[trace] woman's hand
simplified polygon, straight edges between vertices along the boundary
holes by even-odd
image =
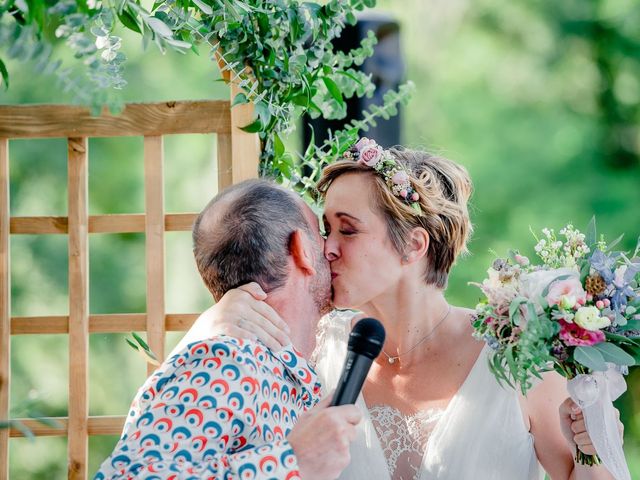
[[[587,455],[595,455],[596,451],[592,443],[592,441],[586,429],[584,418],[581,409],[571,398],[567,398],[560,406],[559,410],[561,423],[562,433],[569,444],[574,450],[576,446],[580,451]],[[619,412],[616,408],[618,427],[621,437],[623,436],[624,426],[619,419]]]
[[[252,282],[229,291],[213,306],[200,315],[189,330],[172,351],[168,358],[178,353],[192,342],[199,341],[221,335],[227,335],[239,338],[253,340],[259,339],[269,348],[276,351],[291,343],[288,334],[290,329],[273,308],[263,301],[268,297],[257,283]]]
[[[291,343],[288,335],[289,327],[275,310],[264,301],[268,296],[257,283],[253,282],[229,291],[213,306],[203,313],[197,321],[200,325],[207,338],[222,334],[245,339],[254,340],[258,339],[269,348],[276,351]]]

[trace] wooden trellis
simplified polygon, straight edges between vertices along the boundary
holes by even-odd
[[[82,107],[49,105],[33,106],[0,106],[0,420],[9,418],[10,366],[10,335],[67,333],[69,337],[69,394],[68,417],[55,419],[65,428],[49,427],[31,419],[19,419],[37,436],[68,436],[68,476],[74,479],[87,479],[88,436],[120,434],[125,416],[88,416],[88,380],[89,334],[146,331],[151,350],[164,357],[165,332],[187,330],[198,314],[173,314],[165,312],[164,232],[190,230],[195,213],[169,213],[164,212],[163,177],[163,134],[217,133],[218,184],[220,188],[257,175],[259,145],[257,135],[244,133],[237,127],[250,123],[253,109],[247,105],[230,108],[230,101],[198,101],[127,105],[121,115],[93,117]],[[68,234],[69,288],[69,316],[11,317],[10,234]],[[89,281],[88,236],[93,233],[145,232],[147,314],[127,314],[92,315],[89,309]],[[68,138],[68,217],[9,217],[9,140],[21,138],[43,138],[48,137]],[[88,137],[144,136],[144,168],[145,214],[88,215]],[[9,476],[9,438],[23,435],[17,429],[0,429],[0,480]]]

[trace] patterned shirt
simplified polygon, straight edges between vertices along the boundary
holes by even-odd
[[[286,438],[299,416],[318,402],[321,390],[315,372],[292,346],[274,354],[261,343],[222,336],[192,343],[164,363],[145,383],[135,397],[121,436],[112,455],[104,461],[95,479],[222,479],[299,479],[296,456]]]

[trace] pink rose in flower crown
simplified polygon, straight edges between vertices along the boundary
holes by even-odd
[[[361,137],[355,145],[355,148],[359,151],[361,151],[364,147],[372,145],[376,145],[376,144],[375,140],[370,139],[366,137]]]
[[[383,149],[378,145],[374,144],[363,147],[360,151],[358,162],[370,167],[374,167],[382,159],[383,153]]]
[[[563,280],[554,281],[549,290],[546,298],[548,305],[557,305],[561,308],[567,310],[572,308],[577,304],[584,304],[586,300],[586,293],[576,275]]]
[[[409,179],[408,174],[404,171],[400,171],[396,172],[392,177],[392,182],[396,185],[401,185],[407,183]]]
[[[567,346],[590,346],[605,341],[605,333],[599,330],[591,331],[583,328],[574,323],[568,323],[563,320],[559,321],[561,328],[559,333],[559,337]]]

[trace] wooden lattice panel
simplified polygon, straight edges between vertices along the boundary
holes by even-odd
[[[165,311],[164,289],[165,285],[165,232],[190,230],[196,213],[168,213],[164,212],[163,134],[217,133],[218,189],[257,175],[259,144],[257,136],[243,132],[237,127],[250,123],[253,113],[249,105],[230,108],[229,101],[201,101],[127,105],[121,115],[115,116],[106,113],[94,118],[88,110],[80,107],[51,105],[31,106],[0,106],[0,419],[9,419],[10,363],[10,336],[29,334],[69,334],[69,417],[55,418],[63,428],[54,428],[30,419],[18,419],[37,436],[68,436],[68,478],[85,479],[88,475],[88,437],[92,435],[115,435],[120,433],[126,416],[88,416],[88,389],[89,333],[146,331],[151,350],[164,357],[165,332],[187,330],[198,314],[170,314]],[[11,317],[11,297],[10,235],[41,235],[68,234],[69,290],[69,315]],[[92,315],[89,308],[89,235],[93,233],[126,233],[145,232],[147,313]],[[9,180],[10,159],[9,139],[67,137],[68,153],[68,216],[10,217]],[[144,136],[144,170],[145,214],[89,215],[88,196],[88,138],[119,136]],[[7,478],[9,466],[8,450],[10,437],[21,437],[23,433],[14,429],[0,429],[0,479]]]

